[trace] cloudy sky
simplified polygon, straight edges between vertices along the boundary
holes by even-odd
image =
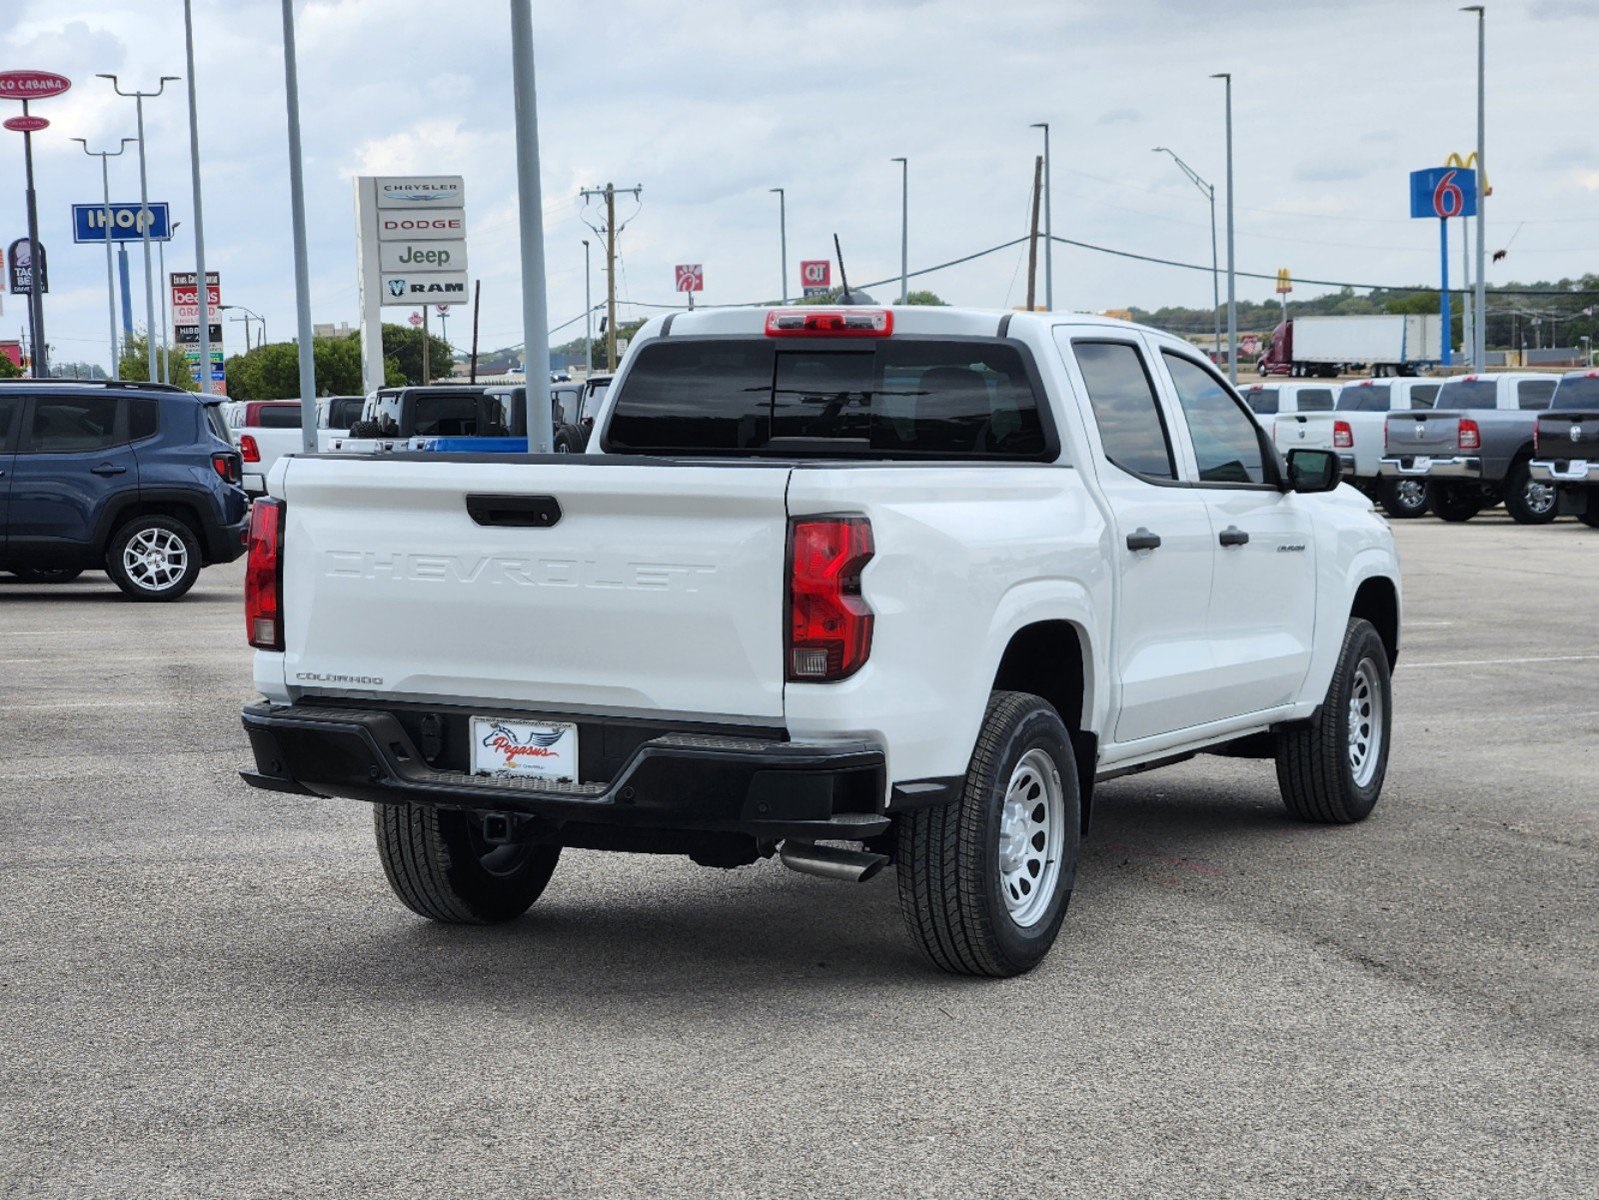
[[[557,342],[580,330],[584,283],[582,186],[642,184],[644,201],[622,234],[619,294],[633,303],[671,304],[674,263],[703,263],[707,304],[767,300],[779,290],[777,185],[788,189],[789,263],[827,255],[838,232],[853,282],[879,280],[899,270],[899,155],[910,158],[911,269],[964,256],[1024,234],[1039,120],[1053,124],[1055,233],[1116,249],[1209,264],[1206,201],[1153,146],[1171,146],[1224,194],[1223,86],[1210,73],[1234,72],[1238,268],[1388,285],[1436,280],[1436,226],[1407,220],[1406,173],[1471,148],[1475,133],[1475,22],[1451,0],[1005,0],[811,0],[802,4],[747,0],[542,0],[534,5],[549,306]],[[508,6],[505,0],[308,0],[297,5],[314,321],[357,320],[352,176],[449,172],[466,178],[471,274],[482,279],[484,347],[520,342]],[[1591,55],[1599,40],[1599,0],[1489,0],[1489,248],[1511,244],[1494,280],[1552,278],[1599,269],[1599,114]],[[69,94],[34,106],[53,126],[34,140],[42,238],[51,257],[46,329],[57,359],[106,360],[104,266],[99,248],[71,244],[70,204],[100,199],[99,167],[70,138],[107,148],[134,131],[134,108],[95,73],[119,72],[127,88],[184,73],[181,0],[0,0],[0,67],[57,70],[75,82]],[[294,315],[279,3],[274,0],[194,0],[208,266],[221,272],[224,298],[264,313],[274,341],[291,335]],[[1056,248],[1056,307],[1079,309],[1209,303],[1209,276],[1073,248]],[[186,103],[180,83],[146,105],[150,192],[185,223],[166,255],[168,270],[193,267]],[[956,303],[999,308],[1025,302],[1025,246],[927,276],[920,283]],[[20,138],[6,133],[0,170],[0,240],[25,232]],[[113,200],[138,200],[136,158],[113,161]],[[7,296],[0,336],[17,337],[22,306]],[[1240,297],[1265,298],[1271,282],[1240,281]],[[228,350],[242,349],[242,326],[227,326]],[[594,293],[603,295],[602,259],[595,253]]]

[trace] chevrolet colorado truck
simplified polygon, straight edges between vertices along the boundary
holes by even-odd
[[[1379,800],[1390,749],[1390,670],[1400,647],[1400,577],[1391,532],[1323,450],[1279,455],[1234,390],[1190,344],[1107,318],[926,308],[804,307],[675,313],[644,325],[610,386],[585,454],[299,456],[280,463],[252,517],[245,614],[260,701],[244,710],[255,787],[371,803],[379,857],[395,895],[419,915],[450,924],[508,921],[539,898],[566,848],[679,854],[724,869],[772,856],[798,872],[861,881],[892,862],[909,936],[940,969],[1002,977],[1033,968],[1055,940],[1073,888],[1098,781],[1208,753],[1272,759],[1287,812],[1308,822],[1359,822]]]
[[[1553,375],[1528,372],[1506,372],[1486,375],[1466,375],[1447,380],[1439,390],[1431,410],[1392,414],[1387,418],[1381,472],[1385,481],[1426,480],[1434,513],[1445,521],[1464,522],[1501,500],[1512,519],[1521,524],[1544,524],[1558,516],[1555,487],[1532,478],[1533,434],[1538,412],[1549,410],[1558,380]]]
[[[1562,511],[1574,511],[1581,523],[1599,529],[1599,370],[1581,370],[1562,375],[1548,413],[1539,414],[1534,430],[1534,456],[1529,466],[1533,480],[1559,489]]]

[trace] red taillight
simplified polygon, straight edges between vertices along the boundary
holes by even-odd
[[[1474,449],[1481,449],[1481,439],[1479,425],[1471,418],[1460,418],[1458,432],[1458,445],[1461,450]]]
[[[214,470],[218,476],[226,482],[237,485],[241,480],[240,466],[238,457],[231,453],[225,452],[216,452],[211,457],[211,462]]]
[[[239,442],[239,448],[244,462],[256,463],[261,461],[258,445],[253,435],[241,435]]]
[[[252,507],[248,538],[248,555],[245,582],[245,601],[249,644],[258,649],[283,650],[282,577],[282,552],[286,507],[280,499],[261,498]]]
[[[790,532],[789,619],[786,678],[793,683],[839,680],[857,672],[869,656],[874,616],[861,594],[861,572],[875,552],[869,519],[857,516],[798,519],[792,522]]]
[[[772,337],[801,336],[856,337],[889,337],[893,330],[893,313],[886,309],[864,308],[780,308],[767,311],[764,334]]]
[[[1541,419],[1535,418],[1533,433],[1533,445],[1535,457],[1539,449],[1539,427],[1541,423]]]
[[[1349,423],[1343,420],[1335,420],[1333,430],[1333,445],[1335,449],[1353,449],[1352,429]]]

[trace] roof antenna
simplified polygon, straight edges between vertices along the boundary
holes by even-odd
[[[838,234],[834,233],[835,253],[839,264],[841,280],[843,287],[840,302],[846,304],[854,303],[847,281],[847,277]]]

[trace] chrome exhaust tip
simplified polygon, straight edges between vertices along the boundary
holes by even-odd
[[[890,862],[886,855],[817,844],[790,838],[783,842],[779,852],[780,861],[788,868],[797,872],[845,882],[866,882]]]

